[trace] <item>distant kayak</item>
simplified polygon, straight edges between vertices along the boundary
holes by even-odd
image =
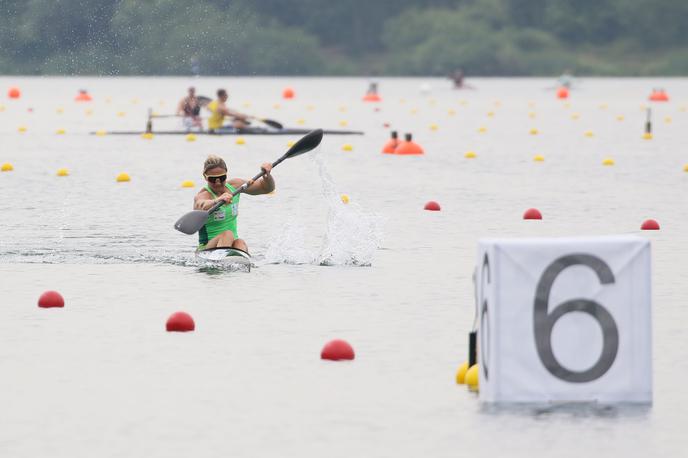
[[[251,258],[250,254],[240,249],[223,247],[224,248],[218,248],[196,251],[196,258],[202,260],[229,266],[233,265],[240,266],[246,266],[249,272],[251,268]]]
[[[186,135],[190,134],[199,135],[218,135],[220,136],[227,135],[304,135],[312,131],[312,129],[293,128],[273,129],[258,127],[250,127],[242,129],[237,129],[229,127],[216,130],[215,132],[203,131],[198,132],[182,130],[156,131],[149,132],[143,131],[117,131],[107,132],[108,135],[135,135],[139,136],[146,133],[151,133],[154,135]],[[363,131],[337,130],[324,130],[324,134],[335,135],[364,135]],[[90,132],[90,135],[102,135],[102,132]]]

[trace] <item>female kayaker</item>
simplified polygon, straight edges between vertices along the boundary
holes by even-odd
[[[205,225],[199,230],[199,243],[198,250],[225,247],[236,248],[248,252],[247,246],[244,240],[239,238],[237,228],[238,208],[241,194],[232,197],[231,193],[248,181],[249,185],[244,193],[252,195],[258,195],[270,193],[275,189],[275,182],[270,173],[272,166],[269,162],[262,164],[261,168],[266,174],[255,182],[238,178],[227,179],[228,169],[224,160],[220,156],[211,155],[204,161],[203,175],[208,184],[194,197],[194,210],[208,210],[214,205],[221,200],[226,203],[217,210],[209,215]]]

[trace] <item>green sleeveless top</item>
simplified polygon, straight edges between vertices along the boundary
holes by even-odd
[[[205,224],[199,232],[199,249],[203,249],[206,244],[215,237],[224,231],[231,230],[235,238],[238,238],[237,227],[238,207],[241,193],[234,196],[231,204],[222,206],[216,211],[209,215]],[[208,191],[214,198],[219,197],[207,185],[203,188]],[[236,189],[226,182],[226,187],[232,194]]]

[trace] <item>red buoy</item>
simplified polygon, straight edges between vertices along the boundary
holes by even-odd
[[[38,302],[38,306],[44,308],[60,307],[64,307],[64,300],[62,296],[56,291],[46,291],[39,297]]]
[[[188,313],[180,311],[172,314],[168,319],[166,323],[166,330],[169,332],[184,332],[193,331],[195,328],[195,324],[193,319]]]
[[[529,208],[524,212],[523,217],[524,220],[540,220],[542,219],[542,215],[540,211],[538,209],[534,208]]]
[[[294,98],[295,94],[294,90],[292,88],[288,87],[284,89],[282,95],[284,99],[290,99]]]
[[[8,97],[12,99],[16,99],[20,98],[21,94],[20,89],[16,87],[11,87],[8,91]]]
[[[567,88],[565,87],[560,87],[557,91],[557,98],[560,99],[567,99],[569,95],[569,92]]]
[[[323,348],[321,352],[321,359],[332,360],[353,360],[355,357],[354,350],[348,342],[339,339],[335,339],[327,343]]]
[[[402,155],[423,155],[424,151],[421,146],[416,143],[412,141],[412,135],[408,132],[405,136],[405,141],[399,142],[394,152],[395,154]]]
[[[391,154],[395,153],[396,148],[399,143],[398,139],[398,135],[397,131],[393,131],[392,130],[390,139],[385,144],[382,149],[382,153]]]
[[[652,219],[648,219],[643,222],[641,226],[641,230],[659,230],[660,228],[659,224],[656,220]]]
[[[441,209],[440,204],[435,201],[430,201],[426,203],[424,207],[424,210],[433,211],[440,211]]]

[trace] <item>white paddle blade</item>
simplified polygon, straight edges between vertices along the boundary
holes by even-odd
[[[199,231],[204,225],[208,217],[208,211],[194,210],[184,215],[175,223],[174,228],[182,233],[190,235]]]

